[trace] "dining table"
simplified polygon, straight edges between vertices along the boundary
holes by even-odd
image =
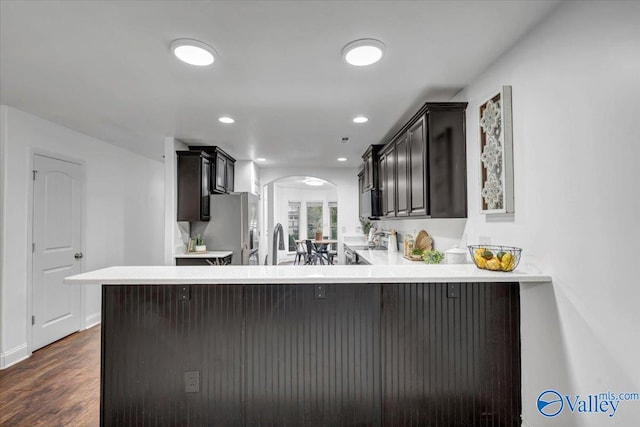
[[[306,240],[310,240],[313,246],[317,258],[320,262],[320,264],[324,265],[325,258],[321,254],[320,250],[323,245],[330,245],[339,243],[337,239],[322,239],[318,240],[314,239],[300,239],[295,241],[296,245],[300,243],[304,243]],[[332,264],[329,258],[326,258],[327,264]]]

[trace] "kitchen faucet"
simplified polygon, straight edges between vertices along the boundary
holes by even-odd
[[[274,228],[273,236],[272,249],[272,265],[277,265],[278,250],[285,250],[284,243],[284,236],[283,227],[279,222]]]

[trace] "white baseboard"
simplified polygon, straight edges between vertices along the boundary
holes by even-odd
[[[101,312],[97,312],[90,315],[86,317],[85,322],[85,329],[88,329],[101,323]]]
[[[10,350],[6,352],[0,353],[0,369],[5,369],[29,357],[31,355],[28,351],[27,344],[25,343],[21,345]]]

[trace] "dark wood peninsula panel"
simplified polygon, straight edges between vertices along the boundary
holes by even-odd
[[[520,382],[519,290],[518,283],[454,283],[338,284],[204,285],[103,285],[102,361],[101,374],[101,425],[249,426],[270,425],[321,426],[519,426],[521,409]],[[186,387],[196,384],[199,391],[185,391]]]

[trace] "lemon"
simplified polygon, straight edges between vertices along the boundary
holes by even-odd
[[[514,266],[514,262],[513,255],[508,252],[503,255],[501,262],[501,269],[504,271],[509,271],[513,270]]]
[[[496,271],[501,269],[501,262],[496,258],[492,258],[494,259],[491,259],[486,262],[486,266],[489,270]]]
[[[482,257],[478,255],[476,256],[474,256],[474,258],[476,265],[480,268],[485,269],[487,265],[487,261]]]

